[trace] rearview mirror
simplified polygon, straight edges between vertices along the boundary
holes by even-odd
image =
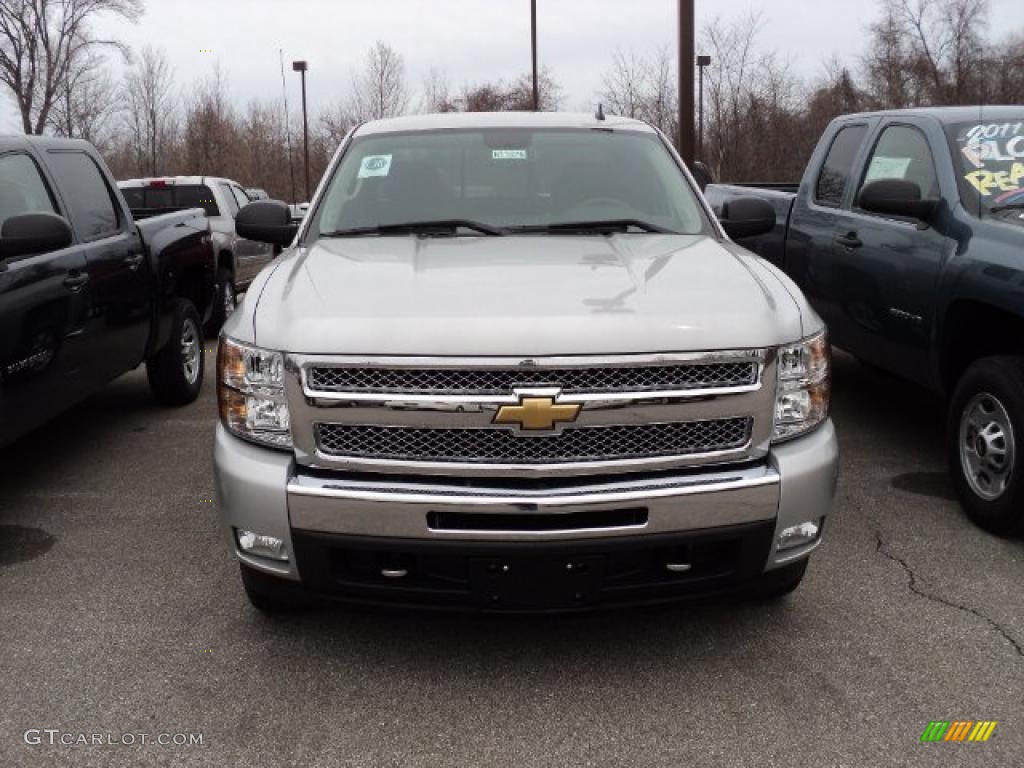
[[[723,202],[719,219],[723,228],[731,238],[736,239],[751,237],[771,233],[776,227],[776,214],[774,208],[765,200],[755,197],[738,197]]]
[[[933,216],[939,201],[922,199],[922,190],[916,182],[898,179],[883,179],[868,183],[861,190],[858,202],[859,207],[865,211],[886,215],[906,217],[926,221]]]
[[[282,247],[290,245],[298,230],[297,224],[293,222],[287,204],[274,200],[263,200],[249,203],[239,211],[235,220],[236,233],[243,238]]]
[[[74,240],[72,230],[66,219],[56,214],[38,212],[17,215],[8,217],[0,228],[0,260],[27,256],[59,250],[70,246]]]

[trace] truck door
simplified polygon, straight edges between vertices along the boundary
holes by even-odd
[[[86,259],[81,245],[73,246],[52,252],[0,260],[0,444],[5,444],[69,406],[85,394],[76,347],[80,342],[86,309],[81,294],[85,279]],[[28,153],[16,151],[0,154],[0,226],[9,216],[38,212],[60,213],[55,198],[38,166]]]
[[[853,183],[854,167],[861,153],[869,128],[867,121],[843,125],[834,133],[819,161],[817,154],[811,163],[820,162],[818,173],[808,191],[800,190],[794,203],[790,228],[786,242],[786,270],[794,279],[828,325],[832,341],[843,347],[841,336],[836,333],[837,299],[838,288],[835,283],[833,240],[835,235],[836,216],[842,214],[842,205]]]
[[[112,190],[96,162],[84,151],[52,150],[47,153],[46,160],[55,178],[77,235],[84,245],[88,279],[84,292],[88,304],[86,330],[87,359],[85,365],[90,386],[100,386],[139,365],[144,357],[150,328],[152,300],[150,289],[153,279],[141,239],[133,223],[127,220]]]
[[[922,227],[918,221],[871,213],[858,208],[859,193],[865,184],[882,179],[901,179],[918,183],[925,200],[941,198],[935,162],[926,135],[915,125],[901,122],[887,124],[879,133],[861,173],[850,206],[837,223],[834,253],[835,283],[838,293],[836,331],[859,357],[906,378],[925,384],[929,375],[929,337],[932,330],[935,288],[942,265],[955,244],[933,227]]]

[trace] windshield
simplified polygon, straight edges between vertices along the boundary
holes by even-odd
[[[667,231],[690,234],[704,233],[707,223],[695,195],[670,153],[655,134],[593,130],[474,129],[381,134],[354,140],[336,171],[311,225],[311,236],[424,222],[468,222],[480,229],[505,231],[573,223],[637,221],[651,225],[646,231]]]
[[[1018,120],[962,123],[948,126],[949,138],[953,143],[963,203],[970,210],[991,212],[1006,206],[1015,207],[1024,206],[1024,112]]]

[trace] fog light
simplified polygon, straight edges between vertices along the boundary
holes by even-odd
[[[283,540],[273,537],[242,530],[238,530],[236,534],[239,547],[244,553],[281,561],[288,561],[288,554]]]
[[[812,543],[818,538],[820,528],[818,524],[813,522],[807,522],[784,529],[778,536],[778,544],[777,548],[779,551],[796,547]]]

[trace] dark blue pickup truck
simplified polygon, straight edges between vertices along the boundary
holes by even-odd
[[[771,203],[777,218],[774,232],[739,241],[792,276],[827,322],[832,342],[865,362],[947,395],[949,403],[947,442],[951,470],[962,505],[977,524],[999,535],[1024,533],[1024,106],[935,108],[847,115],[834,120],[821,138],[800,185],[709,185],[705,192],[713,207],[725,210],[739,198],[758,197]]]

